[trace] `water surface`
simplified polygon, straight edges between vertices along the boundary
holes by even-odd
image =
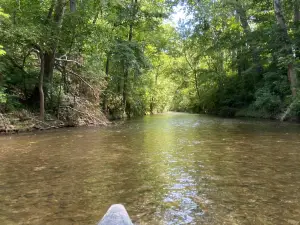
[[[129,121],[124,124],[107,128],[93,128],[63,129],[56,131],[0,137],[0,224],[28,224],[32,225],[49,224],[96,224],[112,203],[123,203],[136,224],[276,224],[299,224],[300,218],[300,126],[296,124],[282,124],[275,122],[223,119],[198,115],[169,113],[164,115],[149,116],[136,120]]]

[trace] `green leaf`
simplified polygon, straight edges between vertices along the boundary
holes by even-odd
[[[3,47],[4,46],[0,45],[0,56],[7,54],[6,53],[3,49]]]
[[[0,17],[9,18],[10,17],[9,14],[4,13],[3,9],[0,7]]]

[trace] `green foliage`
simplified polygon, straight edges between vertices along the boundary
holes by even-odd
[[[5,13],[4,12],[2,8],[0,6],[0,26],[2,22],[2,20],[7,20],[9,17],[9,15]],[[2,45],[0,43],[0,56],[6,55],[5,54],[6,52],[4,50]],[[1,26],[0,28],[0,32],[2,32]]]
[[[297,2],[291,1],[282,5],[289,33],[285,34],[278,26],[275,15],[273,5],[266,1],[255,2],[246,0],[238,1],[190,1],[186,2],[189,15],[188,19],[177,28],[182,36],[183,54],[188,65],[182,64],[182,78],[178,83],[179,90],[175,95],[173,108],[179,110],[192,110],[213,113],[224,116],[249,115],[273,118],[284,111],[291,102],[291,73],[289,78],[286,70],[293,65],[297,71],[299,55],[291,54],[291,48],[299,49],[299,21],[295,23],[290,22],[295,21],[294,14],[291,10],[296,6]]]
[[[9,18],[9,14],[5,13],[4,12],[2,8],[0,6],[0,18],[8,19]]]
[[[293,113],[295,117],[296,116],[299,120],[300,116],[300,100],[298,99],[295,104],[292,110],[292,115]]]
[[[18,111],[24,108],[24,106],[19,100],[19,96],[17,95],[9,95],[8,94],[7,99],[5,106],[6,111],[9,112]]]
[[[282,103],[280,97],[277,95],[271,92],[269,88],[263,87],[265,88],[258,89],[255,97],[256,99],[253,104],[256,109],[263,109],[269,112],[276,113],[280,112],[280,107]]]
[[[150,64],[155,63],[156,58],[146,52],[146,46],[152,46],[156,49],[158,54],[168,49],[168,37],[176,33],[174,29],[164,27],[163,18],[171,11],[171,5],[166,1],[154,1],[150,2],[136,1],[95,1],[77,2],[76,12],[71,12],[66,0],[50,1],[32,1],[26,0],[21,2],[0,0],[0,38],[1,42],[0,55],[4,55],[3,45],[7,54],[0,59],[0,71],[3,85],[7,88],[9,108],[17,108],[17,102],[33,107],[37,107],[40,100],[38,89],[40,70],[42,66],[45,72],[43,85],[47,110],[52,113],[58,110],[59,104],[63,95],[71,95],[103,105],[105,101],[111,114],[124,114],[124,110],[129,115],[141,115],[149,111],[150,99],[156,99],[157,111],[162,111],[169,100],[165,95],[168,93],[166,85],[155,85],[152,81],[153,68]],[[41,54],[44,60],[42,65]],[[154,40],[150,35],[156,36]],[[127,102],[127,108],[123,102]],[[162,34],[166,31],[166,36]],[[161,73],[162,78],[165,74]]]
[[[284,2],[283,7],[287,30],[287,35],[279,28],[271,1],[229,0],[224,1],[196,0],[185,1],[186,20],[180,23],[176,29],[165,20],[180,1],[157,0],[147,1],[116,0],[112,1],[77,1],[76,11],[71,10],[67,0],[47,1],[14,1],[0,0],[0,77],[2,96],[2,104],[11,105],[7,108],[18,108],[22,105],[36,109],[40,101],[39,88],[41,71],[44,71],[42,85],[45,93],[46,111],[53,113],[58,112],[63,95],[87,100],[101,106],[105,112],[116,118],[126,115],[135,116],[172,110],[195,112],[213,113],[225,116],[233,116],[244,110],[261,112],[272,115],[282,113],[291,101],[291,88],[286,70],[293,65],[298,74],[300,41],[299,34],[299,23],[294,23],[294,1]]]
[[[6,55],[4,54],[7,53],[3,50],[3,46],[1,44],[0,46],[0,56]]]

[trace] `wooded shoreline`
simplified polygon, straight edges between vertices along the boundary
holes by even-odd
[[[0,135],[14,134],[23,133],[28,133],[38,131],[52,130],[57,129],[69,127],[87,127],[108,126],[117,124],[126,118],[121,118],[114,120],[110,120],[105,116],[101,117],[96,121],[89,118],[81,118],[81,123],[76,123],[68,121],[63,121],[49,115],[49,120],[40,121],[38,114],[34,114],[24,111],[20,113],[8,114],[0,114]],[[218,116],[220,118],[227,118],[240,119],[244,118],[247,119],[273,121],[280,121],[281,115],[279,115],[275,118],[265,118],[261,116],[259,117],[240,115],[241,116],[229,117],[222,117]],[[285,122],[299,123],[298,118],[291,118]],[[209,114],[207,115],[216,116],[213,114]],[[184,113],[189,113],[187,112],[181,112]]]
[[[136,0],[84,1],[73,0],[17,1],[0,0],[0,111],[3,115],[3,130],[30,130],[64,126],[78,126],[92,124],[102,124],[106,117],[118,119],[124,117],[130,118],[172,110],[179,111],[211,114],[224,117],[246,117],[287,120],[299,120],[300,116],[299,78],[300,74],[300,1],[267,0],[257,1],[252,0],[180,1],[159,0],[147,1]],[[18,113],[31,115],[29,128],[23,120],[28,117]],[[16,128],[19,119],[24,127]]]
[[[6,114],[0,114],[0,134],[9,134],[30,132],[37,131],[42,131],[46,130],[63,128],[68,127],[94,126],[107,126],[113,124],[104,115],[100,114],[100,116],[98,115],[85,114],[81,116],[75,120],[61,120],[46,113],[47,120],[40,120],[38,113],[34,114],[24,110],[23,111]]]

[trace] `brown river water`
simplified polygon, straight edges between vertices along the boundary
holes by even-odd
[[[173,113],[168,113],[160,115],[149,116],[139,119],[128,121],[120,125],[104,128],[76,128],[0,137],[0,225],[20,224],[41,225],[97,224],[111,204],[118,203],[124,204],[135,224],[248,224],[283,224],[300,225],[300,125],[276,122],[223,119],[208,116]]]

